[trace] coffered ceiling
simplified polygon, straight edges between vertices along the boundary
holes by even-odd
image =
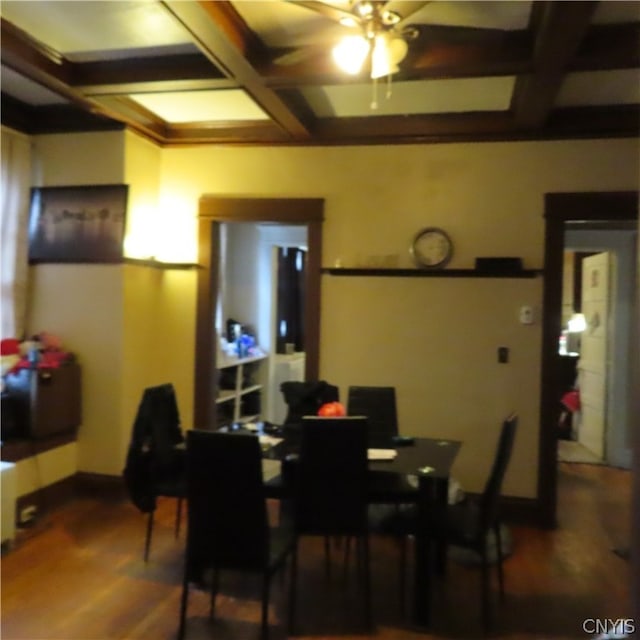
[[[640,119],[640,2],[610,1],[394,1],[378,3],[381,8],[398,14],[397,33],[407,34],[408,52],[393,77],[372,81],[366,68],[358,75],[348,76],[333,63],[331,49],[345,35],[354,31],[337,20],[355,8],[353,2],[292,2],[273,0],[231,2],[127,0],[109,1],[1,1],[2,123],[29,133],[99,130],[126,126],[164,146],[209,143],[242,144],[390,144],[432,141],[539,139],[622,136],[638,136]]]

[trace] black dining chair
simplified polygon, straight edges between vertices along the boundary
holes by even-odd
[[[154,517],[158,497],[177,498],[175,526],[175,537],[179,537],[183,501],[186,495],[185,451],[180,445],[184,442],[175,392],[173,385],[168,383],[145,389],[137,410],[123,474],[126,487],[132,502],[142,512],[148,514],[144,549],[144,561],[148,562],[154,523]]]
[[[504,599],[504,578],[503,563],[504,551],[502,545],[500,507],[500,498],[503,481],[511,457],[518,421],[517,414],[511,414],[503,423],[498,442],[497,450],[487,482],[478,502],[463,503],[448,510],[447,521],[443,532],[446,543],[474,551],[480,556],[482,577],[482,611],[484,630],[489,631],[491,624],[491,615],[489,591],[489,534],[493,533],[496,546],[496,563],[500,597]]]
[[[395,388],[386,386],[348,386],[347,414],[351,416],[366,416],[368,421],[368,441],[370,447],[378,448],[393,447],[393,438],[398,435],[398,425]]]
[[[350,386],[348,390],[347,411],[348,416],[363,416],[367,418],[368,430],[368,448],[395,448],[398,444],[394,439],[399,435],[395,388],[386,386]],[[404,491],[411,500],[416,489],[405,477],[375,472],[370,474],[370,490],[372,501],[382,503],[390,501],[396,503],[399,492]]]
[[[339,388],[323,380],[318,381],[288,381],[281,383],[280,388],[284,400],[287,405],[287,414],[283,426],[299,427],[304,416],[311,415],[317,415],[319,409],[323,404],[339,400]]]
[[[361,561],[357,566],[362,570],[364,587],[364,618],[366,627],[371,628],[371,587],[367,506],[368,494],[367,421],[365,417],[339,417],[331,418],[307,416],[302,419],[299,457],[292,471],[295,477],[292,482],[293,492],[294,522],[296,537],[292,565],[290,588],[289,631],[293,634],[295,612],[298,554],[298,541],[300,536],[311,535],[323,536],[326,540],[331,536],[355,537],[358,541],[358,549]]]
[[[187,432],[187,467],[188,525],[178,639],[184,638],[190,582],[202,583],[205,570],[212,570],[210,617],[214,615],[216,597],[219,586],[220,571],[235,571],[262,574],[262,587],[261,638],[268,638],[268,613],[271,579],[276,572],[283,567],[289,554],[293,551],[295,538],[292,527],[281,521],[278,528],[270,528],[262,472],[262,453],[258,437],[251,434],[234,434],[194,430]]]
[[[500,509],[500,498],[503,480],[511,457],[519,417],[514,412],[503,421],[491,470],[482,492],[476,501],[469,499],[448,507],[443,521],[430,521],[432,528],[431,535],[436,543],[442,543],[467,550],[477,555],[481,568],[481,598],[483,627],[486,634],[491,628],[491,617],[489,573],[491,564],[490,549],[491,536],[495,541],[495,561],[497,569],[500,596],[504,599],[504,580],[503,563],[504,551],[502,545]],[[381,528],[387,532],[399,535],[415,535],[417,514],[413,508],[395,514],[385,523],[381,524]]]
[[[348,388],[347,413],[352,416],[366,416],[368,424],[368,446],[374,448],[392,448],[397,446],[393,439],[399,435],[395,386],[357,386],[353,385]],[[389,511],[398,509],[397,495],[401,493],[406,494],[409,501],[415,495],[416,489],[406,477],[383,473],[371,472],[370,477],[370,490],[373,503],[370,507],[370,528],[372,532],[379,533],[377,525]],[[401,605],[404,609],[405,596],[407,544],[405,536],[399,536],[397,540],[400,548],[399,581]],[[350,549],[350,541],[347,539],[345,547],[345,561],[347,561]],[[386,503],[395,502],[394,507]]]

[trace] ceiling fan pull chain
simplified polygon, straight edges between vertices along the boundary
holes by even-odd
[[[369,107],[373,110],[377,110],[378,106],[377,95],[377,91],[378,87],[377,78],[373,78],[372,81],[372,101]]]

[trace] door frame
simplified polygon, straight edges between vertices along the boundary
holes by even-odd
[[[558,341],[561,329],[562,281],[565,221],[605,221],[638,220],[638,193],[634,191],[611,192],[546,193],[544,206],[545,228],[541,372],[540,425],[538,475],[538,497],[539,519],[541,525],[550,528],[557,526],[557,429],[556,424],[558,400],[560,391]]]
[[[320,299],[322,243],[322,225],[324,218],[324,198],[275,198],[202,196],[199,201],[198,224],[198,265],[194,371],[194,428],[211,429],[215,426],[216,411],[215,396],[215,379],[217,347],[214,317],[218,290],[220,245],[220,223],[266,223],[307,226],[308,243],[307,266],[305,293],[305,375],[307,380],[318,380],[319,372]]]

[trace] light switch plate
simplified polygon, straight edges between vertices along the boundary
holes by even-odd
[[[521,324],[533,324],[534,320],[534,315],[532,306],[525,305],[520,308],[519,318]]]

